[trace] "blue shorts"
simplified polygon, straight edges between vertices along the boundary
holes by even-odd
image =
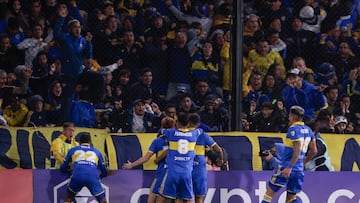
[[[195,197],[194,196],[192,181],[192,176],[191,172],[182,173],[172,172],[167,171],[162,182],[159,192],[164,197],[172,199],[176,199],[178,197],[187,200],[191,200]]]
[[[295,194],[300,192],[301,191],[304,179],[304,172],[302,171],[292,171],[289,178],[285,178],[282,174],[281,171],[283,170],[283,166],[280,170],[278,169],[272,177],[270,181],[269,182],[269,187],[275,192],[279,191],[278,190],[286,185],[287,191],[287,192]]]
[[[151,183],[150,191],[155,194],[160,194],[159,191],[160,188],[165,175],[166,174],[156,174],[156,176],[152,184]]]
[[[99,201],[100,201],[105,198],[105,192],[101,185],[100,180],[96,177],[87,176],[81,177],[76,177],[72,176],[69,183],[68,188],[68,193],[74,196],[84,187],[87,187],[92,195]]]
[[[192,174],[193,187],[195,196],[205,196],[207,189],[207,172],[206,168],[202,167],[195,167],[195,165]]]

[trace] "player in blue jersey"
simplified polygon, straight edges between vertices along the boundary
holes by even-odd
[[[220,154],[220,159],[216,162],[221,166],[223,163],[223,155],[221,147],[207,134],[204,131],[198,138],[196,142],[195,151],[194,163],[193,167],[192,176],[193,185],[195,197],[195,203],[203,203],[204,199],[207,189],[207,173],[206,166],[205,151],[205,147],[208,146],[212,148],[215,152]],[[189,123],[189,129],[195,129],[199,127],[200,123],[200,116],[196,113],[192,113],[188,115]]]
[[[299,202],[296,198],[296,194],[301,191],[304,179],[304,163],[312,159],[316,155],[317,151],[314,135],[310,127],[306,126],[302,120],[304,116],[304,109],[299,106],[293,106],[290,108],[289,119],[291,125],[287,132],[284,144],[276,143],[276,151],[279,165],[277,166],[274,174],[268,183],[267,190],[264,196],[262,203],[270,203],[273,197],[280,188],[286,186],[287,188],[287,192],[286,203],[295,203]],[[307,156],[305,157],[306,152]]]
[[[100,178],[106,177],[108,175],[108,171],[104,164],[103,159],[101,152],[92,146],[91,145],[91,139],[89,134],[82,134],[80,137],[80,146],[75,147],[70,150],[67,155],[64,162],[60,167],[61,172],[70,172],[69,168],[72,163],[72,175],[68,187],[65,203],[71,203],[75,196],[83,187],[87,187],[93,196],[101,203],[106,203],[105,192],[101,185],[99,177]]]
[[[145,155],[133,162],[128,161],[128,163],[123,164],[122,168],[125,169],[130,169],[146,162],[150,159],[152,155],[156,154],[157,157],[162,155],[163,153],[166,154],[168,147],[168,143],[166,139],[162,134],[163,134],[163,130],[170,128],[175,128],[175,122],[174,118],[166,117],[162,119],[161,124],[162,129],[160,129],[157,137],[151,144],[149,148],[149,150]],[[156,170],[155,178],[151,186],[149,195],[147,201],[149,203],[153,203],[157,201],[157,197],[159,194],[159,189],[161,185],[162,181],[167,169],[167,166],[164,158],[167,156],[162,156],[164,157],[157,161],[158,166]]]
[[[169,143],[168,153],[166,158],[166,162],[168,166],[168,169],[160,188],[160,194],[159,198],[158,203],[163,203],[167,197],[167,199],[174,199],[178,198],[183,200],[183,202],[188,203],[193,202],[194,196],[192,181],[192,176],[193,164],[195,153],[195,147],[198,136],[201,134],[200,130],[191,130],[187,129],[189,122],[186,113],[179,113],[176,125],[178,129],[168,129],[164,131],[164,135],[167,139]]]

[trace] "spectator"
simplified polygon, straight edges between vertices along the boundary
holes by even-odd
[[[265,39],[260,39],[256,44],[256,49],[249,52],[249,55],[248,59],[250,68],[249,66],[247,70],[247,71],[254,70],[258,71],[263,79],[269,69],[270,65],[276,63],[276,64],[280,64],[283,70],[285,71],[284,63],[283,60],[279,54],[279,53],[270,49],[269,44]]]
[[[244,40],[243,47],[243,53],[245,57],[247,57],[250,51],[254,49],[255,49],[255,44],[258,39],[256,39],[256,37],[255,33],[261,30],[260,24],[261,24],[260,18],[256,15],[255,14],[251,14],[247,16],[246,16],[244,21],[243,42]]]
[[[177,112],[192,113],[198,113],[199,109],[199,107],[195,105],[191,98],[190,94],[186,93],[182,95],[178,108]]]
[[[360,86],[359,82],[360,80],[360,67],[356,67],[351,70],[347,79],[343,81],[344,86],[343,84],[344,89],[346,86],[346,92],[350,97],[350,101],[351,101],[349,109],[352,114],[354,115],[352,119],[352,120],[356,120],[356,123],[360,118],[360,92],[359,94]]]
[[[280,86],[280,83],[276,80],[274,75],[268,73],[265,77],[262,83],[263,84],[261,88],[261,96],[260,96],[262,101],[268,101],[272,102],[282,98],[281,93],[283,86]],[[260,102],[261,104],[261,101]]]
[[[48,60],[48,57],[46,52],[42,51],[40,51],[37,55],[33,62],[33,68],[32,66],[33,73],[31,78],[30,79],[29,84],[30,88],[33,93],[34,94],[38,94],[45,98],[47,97],[49,87],[54,80],[59,79],[60,79],[60,75],[61,67],[57,64],[60,64],[58,60],[52,63]]]
[[[145,102],[144,101],[140,99],[136,99],[133,103],[133,107],[131,112],[128,113],[128,117],[129,129],[124,130],[124,132],[142,133],[149,132],[157,132],[161,117],[161,112],[158,108],[156,104],[153,104],[152,107],[154,114],[146,112]]]
[[[338,51],[336,55],[330,56],[332,55],[329,56],[330,60],[327,60],[335,67],[336,72],[336,75],[339,81],[342,81],[346,79],[345,77],[347,74],[345,73],[349,73],[353,66],[357,64],[357,60],[353,53],[352,52],[347,42],[340,42]]]
[[[335,85],[331,85],[333,86],[328,86],[325,90],[325,95],[327,103],[327,110],[331,113],[329,114],[334,115],[336,106],[338,101],[339,90],[337,86]]]
[[[204,106],[202,106],[199,112],[200,119],[203,124],[208,126],[212,132],[218,132],[222,130],[222,128],[221,128],[223,123],[221,119],[226,116],[221,114],[224,113],[220,111],[220,109],[215,107],[215,102],[213,96],[208,96],[205,102]]]
[[[315,112],[325,107],[326,102],[325,97],[323,92],[326,87],[327,86],[321,85],[317,87],[311,84],[304,80],[300,70],[295,68],[290,71],[287,78],[287,82],[288,86],[283,89],[282,94],[287,110],[289,110],[291,106],[297,105],[302,106],[305,110],[304,118],[304,122],[308,123],[312,123],[315,118]]]
[[[207,80],[210,89],[220,95],[222,95],[222,91],[221,86],[222,80],[221,75],[222,71],[222,67],[217,63],[216,62],[212,56],[213,52],[213,48],[211,42],[209,41],[205,41],[199,51],[195,52],[195,53],[192,57],[192,72],[193,80],[197,81],[201,79],[203,80]]]
[[[280,0],[270,0],[268,4],[263,9],[259,11],[259,14],[264,24],[266,25],[270,24],[271,20],[275,18],[280,20],[280,24],[283,29],[283,31],[286,31],[289,27],[289,22],[291,18],[291,14],[288,10],[288,7],[284,7],[282,1]]]
[[[123,40],[121,45],[120,46],[120,58],[123,59],[123,63],[125,68],[129,69],[131,71],[130,84],[131,84],[137,81],[140,75],[140,73],[144,66],[144,60],[143,45],[140,43],[135,41],[134,32],[130,30],[125,30],[123,33]]]
[[[196,105],[200,107],[204,105],[205,105],[207,96],[213,94],[206,80],[200,79],[199,81],[198,79],[195,85],[193,100]]]
[[[315,74],[315,78],[316,84],[314,85],[319,85],[323,84],[329,86],[337,85],[338,83],[337,77],[335,72],[335,68],[332,64],[326,63],[322,63],[316,69]]]
[[[31,27],[32,26],[35,25],[41,19],[43,19],[43,14],[42,5],[40,1],[41,0],[36,0],[32,1],[30,6],[31,6],[29,13],[26,15],[27,21]]]
[[[24,103],[20,102],[20,98],[17,96],[12,96],[9,100],[10,104],[3,109],[3,115],[6,121],[10,127],[20,127],[24,126],[24,121],[25,123],[26,116],[29,110],[27,106]]]
[[[287,48],[286,67],[291,67],[294,58],[299,56],[304,58],[304,59],[309,67],[313,67],[314,65],[314,61],[315,59],[313,55],[309,50],[314,50],[314,46],[316,38],[316,34],[310,31],[306,30],[305,30],[301,27],[303,26],[302,22],[299,18],[295,17],[292,21],[291,28],[288,33],[286,37],[285,42],[287,44]]]
[[[16,49],[16,47],[11,45],[10,41],[10,37],[5,34],[0,36],[0,69],[2,69],[6,72],[9,73],[14,72],[14,70],[17,65],[24,64],[24,55]]]
[[[62,90],[62,84],[59,80],[55,80],[49,85],[48,95],[45,100],[45,104],[44,107],[47,112],[47,116],[49,124],[60,125],[61,123],[60,116],[61,118],[61,108],[63,99],[61,98],[63,97]]]
[[[90,101],[90,91],[89,87],[85,86],[82,86],[80,91],[79,94],[79,99],[72,102],[72,106],[70,116],[70,121],[74,123],[76,126],[81,127],[94,128],[95,126],[96,116],[95,107]]]
[[[44,50],[47,49],[48,44],[45,42],[43,42],[43,37],[42,39],[43,32],[43,28],[39,25],[36,25],[32,26],[32,38],[27,38],[25,39],[16,46],[19,50],[25,50],[25,65],[29,67],[33,67],[33,61],[36,56],[39,52]]]
[[[75,126],[73,123],[69,122],[65,122],[62,126],[63,128],[62,132],[57,138],[52,141],[50,151],[51,149],[51,155],[54,157],[55,161],[55,168],[59,170],[60,166],[65,160],[66,155],[70,149],[74,147],[79,145],[79,143],[75,141]]]
[[[280,110],[279,112],[274,105],[270,102],[264,102],[262,105],[260,113],[256,114],[251,118],[250,117],[250,122],[251,122],[249,131],[258,132],[281,132],[281,131],[287,124],[287,116],[286,114],[282,114]]]
[[[43,98],[39,95],[33,95],[28,99],[28,103],[29,111],[27,114],[26,119],[24,123],[24,127],[43,127],[48,126],[48,122],[46,112],[44,108],[44,102]]]
[[[61,53],[61,66],[62,64],[61,72],[63,75],[63,81],[66,85],[63,91],[62,113],[62,121],[69,120],[71,107],[71,103],[75,93],[75,86],[77,78],[82,71],[84,58],[92,58],[92,42],[91,44],[92,37],[91,33],[88,32],[85,37],[81,37],[81,28],[80,21],[75,19],[69,21],[68,25],[70,33],[63,33],[62,28],[68,14],[66,7],[60,6],[58,10],[58,17],[56,21],[54,31],[54,35],[55,39],[60,46],[59,48]]]
[[[223,96],[225,103],[228,103],[230,99],[230,94],[232,77],[231,72],[231,51],[230,49],[231,33],[229,29],[224,35],[224,43],[220,51],[221,63],[223,66],[223,79],[222,77],[223,85],[222,87],[223,91]]]
[[[8,75],[5,71],[5,70],[0,69],[0,94],[1,108],[3,109],[9,104],[10,104],[7,100],[13,95],[23,95],[27,93],[28,87],[29,82],[28,81],[32,73],[31,70],[27,69],[24,69],[22,70],[25,77],[23,83],[22,82],[21,86],[12,86],[14,85],[9,86],[7,83],[8,79]]]
[[[173,5],[171,0],[166,0],[165,3],[169,6],[168,8],[172,14],[176,17],[177,20],[182,21],[186,21],[189,25],[193,23],[194,22],[198,22],[201,24],[203,32],[204,32],[205,36],[207,36],[212,26],[213,20],[213,16],[200,17],[189,15],[187,15],[183,13],[177,8]]]
[[[126,108],[136,99],[142,99],[143,97],[147,97],[151,98],[152,101],[160,105],[162,105],[164,101],[163,100],[158,93],[153,90],[152,84],[153,78],[153,74],[152,70],[148,68],[144,68],[141,72],[140,74],[139,81],[131,85],[123,94],[124,101],[124,105]]]
[[[177,115],[176,117],[177,114],[176,109],[176,105],[172,104],[173,103],[169,103],[165,106],[164,111],[164,116],[166,116],[172,118],[176,121],[177,117],[176,119]]]
[[[8,2],[10,13],[9,19],[10,18],[14,18],[18,22],[20,30],[24,30],[25,34],[30,27],[25,15],[23,11],[22,3],[23,3],[22,1],[18,0],[12,0]]]
[[[113,101],[113,109],[110,114],[109,117],[110,128],[111,132],[121,133],[122,132],[127,130],[125,129],[129,129],[129,124],[127,119],[127,115],[125,109],[124,109],[122,104],[122,100],[118,98],[115,98]]]
[[[273,29],[272,29],[268,31],[267,36],[267,41],[268,39],[270,49],[279,53],[282,58],[285,59],[286,57],[286,45],[284,41],[280,38],[279,31],[277,31]]]
[[[302,7],[299,13],[299,16],[303,23],[302,29],[307,30],[316,33],[320,33],[321,23],[326,17],[326,12],[323,10],[321,8],[319,14],[315,13],[314,9],[312,6],[306,5],[303,7]]]
[[[208,38],[212,43],[213,45],[213,56],[216,62],[220,64],[221,62],[221,50],[222,50],[225,43],[225,42],[229,44],[230,36],[230,32],[229,32],[227,37],[225,40],[225,34],[224,30],[220,29],[215,29]],[[223,58],[226,58],[226,56],[225,54]],[[227,44],[226,46],[228,46]],[[223,59],[225,60],[227,59]]]
[[[169,83],[166,98],[169,101],[176,93],[178,86],[183,86],[190,90],[190,77],[191,59],[190,54],[186,46],[187,40],[186,33],[182,32],[177,32],[175,36],[175,41],[174,46],[169,49],[168,61],[169,67],[168,65],[169,75]]]
[[[144,43],[144,63],[151,69],[153,73],[153,79],[152,83],[154,91],[159,93],[163,97],[165,98],[169,81],[168,64],[168,53],[169,55],[168,48],[169,48],[167,36],[167,31],[159,31],[153,33],[151,42]]]
[[[118,26],[118,22],[117,18],[113,15],[111,15],[107,17],[106,21],[106,25],[102,31],[97,31],[98,35],[95,35],[94,54],[94,56],[97,60],[101,66],[106,66],[112,64],[116,62],[120,59],[120,46],[121,40],[122,34],[121,36],[120,30]]]
[[[312,84],[315,84],[315,74],[312,68],[307,67],[306,63],[304,59],[305,58],[300,57],[296,57],[293,59],[292,68],[296,68],[300,70],[300,71],[303,75],[303,79]]]
[[[345,134],[352,133],[353,129],[353,127],[351,123],[348,123],[348,120],[343,116],[338,116],[334,118],[335,129],[335,133],[338,134]]]

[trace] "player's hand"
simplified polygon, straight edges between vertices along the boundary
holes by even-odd
[[[285,178],[289,178],[290,174],[291,174],[292,168],[289,167],[285,167],[287,168],[283,169],[282,173]]]
[[[122,167],[122,169],[126,169],[127,170],[132,168],[132,164],[128,159],[127,163],[124,163]]]

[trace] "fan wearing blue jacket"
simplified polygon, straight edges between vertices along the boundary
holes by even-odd
[[[315,112],[323,108],[327,105],[325,97],[323,91],[327,86],[325,85],[315,86],[303,79],[302,74],[299,69],[295,68],[288,73],[287,82],[288,86],[283,89],[282,94],[283,100],[289,113],[290,107],[296,105],[301,107],[305,110],[304,117],[304,123],[308,123],[315,120]]]

